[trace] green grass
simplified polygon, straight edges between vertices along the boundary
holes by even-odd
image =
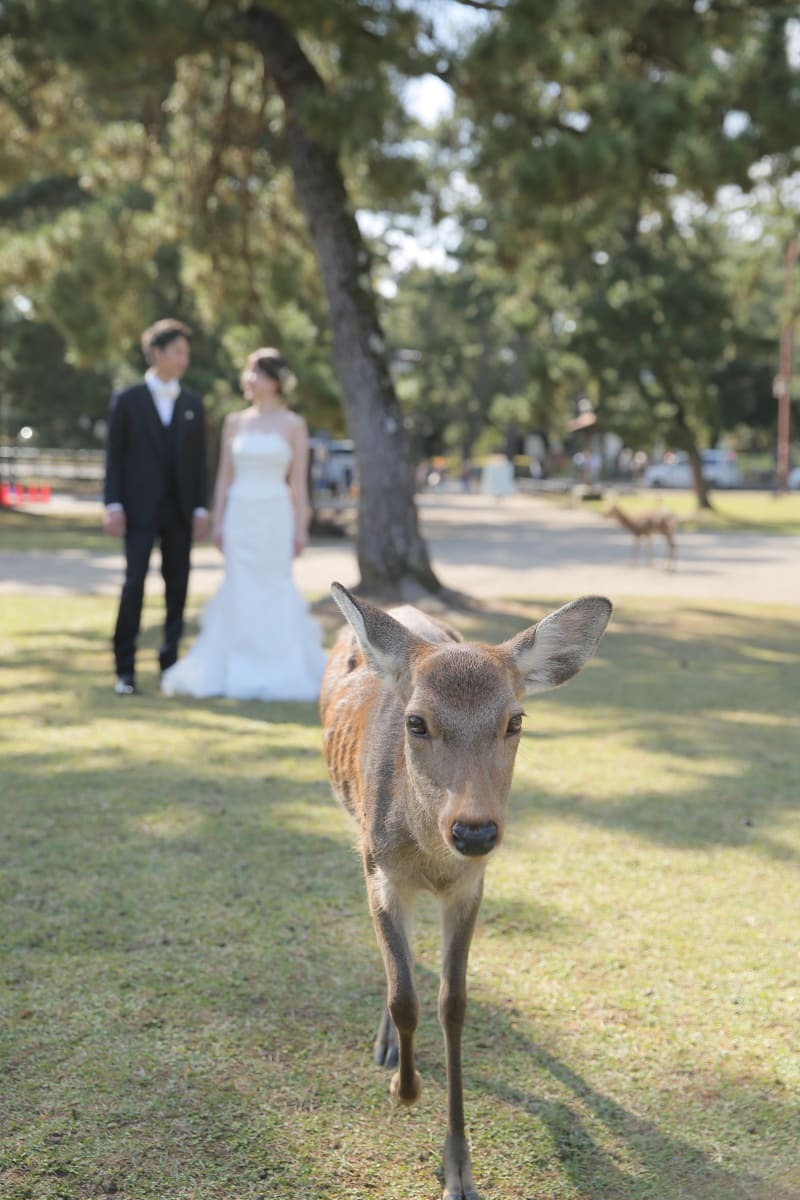
[[[157,694],[154,661],[158,605],[147,606],[141,697],[121,702],[108,693],[112,599],[1,599],[2,891],[0,1194],[7,1200],[74,1200],[111,1194],[143,1200],[367,1200],[434,1200],[444,1126],[443,1051],[436,1021],[437,931],[433,906],[422,906],[418,931],[422,1100],[414,1111],[391,1109],[386,1075],[370,1065],[370,1048],[384,984],[348,822],[328,793],[314,706],[180,701]],[[800,609],[624,603],[588,670],[564,690],[529,701],[506,843],[487,873],[486,896],[472,953],[465,1051],[467,1118],[479,1191],[486,1200],[784,1200],[800,1196],[797,1114],[800,975],[797,683],[800,664]],[[474,635],[499,640],[524,622],[499,611],[457,622]]]
[[[103,534],[101,514],[63,513],[43,511],[22,511],[11,509],[0,511],[0,551],[50,551],[73,550],[115,552],[119,549],[119,541]]]
[[[620,494],[616,499],[622,509],[634,513],[649,511],[659,507],[668,508],[680,518],[682,528],[692,531],[703,530],[722,532],[757,533],[800,536],[800,493],[795,492],[780,497],[768,492],[744,491],[713,491],[711,495],[712,511],[697,511],[694,492],[675,489],[647,489],[638,491],[635,495]],[[586,501],[587,506],[601,512],[607,505],[608,499],[600,502]]]

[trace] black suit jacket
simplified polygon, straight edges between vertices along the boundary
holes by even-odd
[[[181,516],[190,524],[194,509],[207,506],[207,472],[204,410],[200,396],[183,387],[175,401],[170,437],[175,440],[172,449],[151,393],[144,381],[112,395],[107,438],[104,504],[119,503],[123,506],[129,527],[146,528],[157,525],[161,505],[170,486],[172,471],[171,455],[174,454],[175,492]]]

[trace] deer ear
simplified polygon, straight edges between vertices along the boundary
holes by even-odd
[[[560,686],[577,674],[592,655],[609,621],[612,609],[611,603],[603,597],[591,596],[574,601],[549,614],[538,623],[506,642],[503,647],[524,679],[528,693]]]
[[[412,649],[426,644],[383,610],[368,602],[358,599],[339,583],[331,583],[332,596],[353,631],[370,669],[378,676],[395,681],[399,680],[406,672]]]

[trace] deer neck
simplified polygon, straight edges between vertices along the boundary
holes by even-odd
[[[433,794],[430,786],[416,778],[406,762],[398,756],[392,761],[384,760],[386,787],[382,788],[366,832],[369,853],[385,877],[399,889],[414,892],[424,890],[439,896],[456,891],[465,886],[472,892],[476,878],[482,878],[485,864],[483,860],[460,858],[451,851],[442,838],[436,814],[445,797]]]

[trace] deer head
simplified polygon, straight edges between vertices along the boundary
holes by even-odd
[[[609,621],[612,605],[602,597],[586,597],[566,605],[499,646],[457,642],[414,609],[415,619],[403,623],[334,583],[331,594],[353,630],[368,669],[394,693],[402,714],[405,766],[410,787],[407,794],[414,811],[406,814],[418,840],[439,841],[422,847],[432,854],[443,847],[458,858],[485,858],[502,840],[513,769],[524,717],[522,702],[524,695],[559,686],[573,677],[591,656]],[[397,739],[397,721],[370,728],[371,737]],[[423,635],[433,630],[439,641]]]

